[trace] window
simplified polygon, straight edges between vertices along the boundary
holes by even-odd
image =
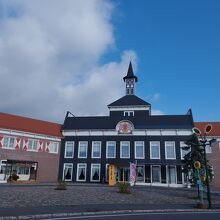
[[[0,160],[0,174],[5,174],[6,172],[6,167],[7,161],[5,160]],[[6,178],[4,177],[2,180],[3,180]]]
[[[181,158],[182,159],[184,159],[184,156],[190,152],[191,150],[190,146],[189,149],[184,149],[184,148],[189,146],[184,143],[185,142],[180,142]]]
[[[206,145],[206,153],[212,153],[212,150],[210,145]]]
[[[159,166],[152,166],[152,183],[160,183],[161,181],[161,167]]]
[[[50,142],[49,148],[49,152],[52,153],[58,153],[58,142]]]
[[[135,158],[138,159],[144,159],[145,152],[144,147],[144,142],[142,141],[135,141]]]
[[[170,184],[176,184],[177,183],[177,179],[176,166],[167,166],[167,182]]]
[[[109,182],[109,164],[106,164],[105,177],[105,181],[108,182]]]
[[[92,158],[101,158],[101,142],[99,141],[93,141],[92,144]]]
[[[28,150],[31,151],[37,151],[38,149],[38,141],[37,140],[29,139],[28,140]]]
[[[63,172],[63,180],[66,181],[72,181],[73,166],[73,164],[69,163],[64,163]]]
[[[124,111],[124,116],[134,116],[134,111]]]
[[[160,159],[160,142],[156,141],[152,142],[150,142],[150,158],[153,159]]]
[[[77,181],[86,181],[86,172],[87,164],[77,164]]]
[[[15,138],[13,137],[4,137],[3,146],[4,148],[13,149],[15,148]]]
[[[107,142],[106,157],[107,158],[115,158],[116,156],[116,142],[114,141],[111,141]]]
[[[79,142],[78,159],[79,158],[87,158],[87,154],[88,142]]]
[[[190,170],[188,173],[182,172],[182,183],[188,185],[189,183]],[[183,166],[180,167],[183,169]]]
[[[100,180],[100,166],[101,168],[100,164],[91,164],[91,175],[90,180],[94,182],[99,182]]]
[[[166,159],[176,159],[175,146],[175,142],[165,142],[165,155]]]
[[[139,182],[145,182],[145,166],[136,166],[136,181]]]
[[[18,167],[17,170],[17,174],[20,175],[29,175],[30,173],[30,168],[28,167]]]
[[[65,156],[63,157],[68,158],[73,158],[74,156],[74,142],[72,141],[66,141],[65,144]]]
[[[120,150],[120,158],[130,158],[130,142],[128,141],[121,141]]]

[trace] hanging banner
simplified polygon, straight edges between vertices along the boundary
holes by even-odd
[[[109,167],[109,184],[110,186],[114,186],[116,183],[116,178],[115,173],[116,169],[115,166],[110,164]]]
[[[133,186],[134,186],[134,184],[136,180],[136,164],[134,163],[130,163],[130,185]]]

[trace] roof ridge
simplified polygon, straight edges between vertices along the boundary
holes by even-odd
[[[60,131],[62,125],[61,124],[45,121],[31,118],[5,113],[0,112],[0,129],[7,129],[25,132],[34,133],[52,136],[57,137],[62,137],[62,135]]]
[[[33,118],[25,116],[18,115],[12,114],[1,112],[0,111],[0,116],[3,115],[11,117],[15,117],[20,118],[31,120],[43,122],[48,123],[59,125],[61,125],[61,124],[57,122],[53,122],[40,119]]]
[[[126,95],[109,104],[108,107],[111,106],[137,106],[141,105],[139,106],[150,106],[151,104],[147,102],[143,99],[135,95]]]

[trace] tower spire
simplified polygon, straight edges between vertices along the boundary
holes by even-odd
[[[123,79],[126,85],[126,95],[135,95],[135,84],[138,80],[137,76],[134,75],[133,69],[131,61],[130,61],[128,69],[127,74],[124,78],[123,76]]]
[[[136,81],[137,83],[138,79],[134,74],[132,65],[131,61],[130,61],[128,69],[127,74],[124,78],[123,76],[124,82],[125,80],[130,78],[135,79],[135,83]]]

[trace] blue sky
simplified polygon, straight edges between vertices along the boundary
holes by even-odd
[[[116,8],[115,13],[113,17],[114,29],[117,47],[103,57],[103,61],[110,59],[119,59],[120,52],[129,48],[136,52],[138,59],[138,63],[136,72],[139,78],[137,94],[152,103],[154,108],[159,109],[166,114],[184,114],[188,108],[192,108],[195,121],[220,121],[220,103],[219,99],[220,91],[220,1],[188,0],[181,1],[171,0],[129,0],[123,1],[115,0]]]
[[[130,59],[134,65],[135,72],[139,79],[137,86],[137,95],[151,103],[154,114],[186,114],[189,108],[192,108],[195,121],[220,121],[219,83],[220,79],[220,0],[200,0],[75,0],[0,0],[0,111],[15,114],[52,121],[63,122],[67,110],[77,116],[94,115],[108,115],[107,105],[126,94],[122,78],[126,74]]]

